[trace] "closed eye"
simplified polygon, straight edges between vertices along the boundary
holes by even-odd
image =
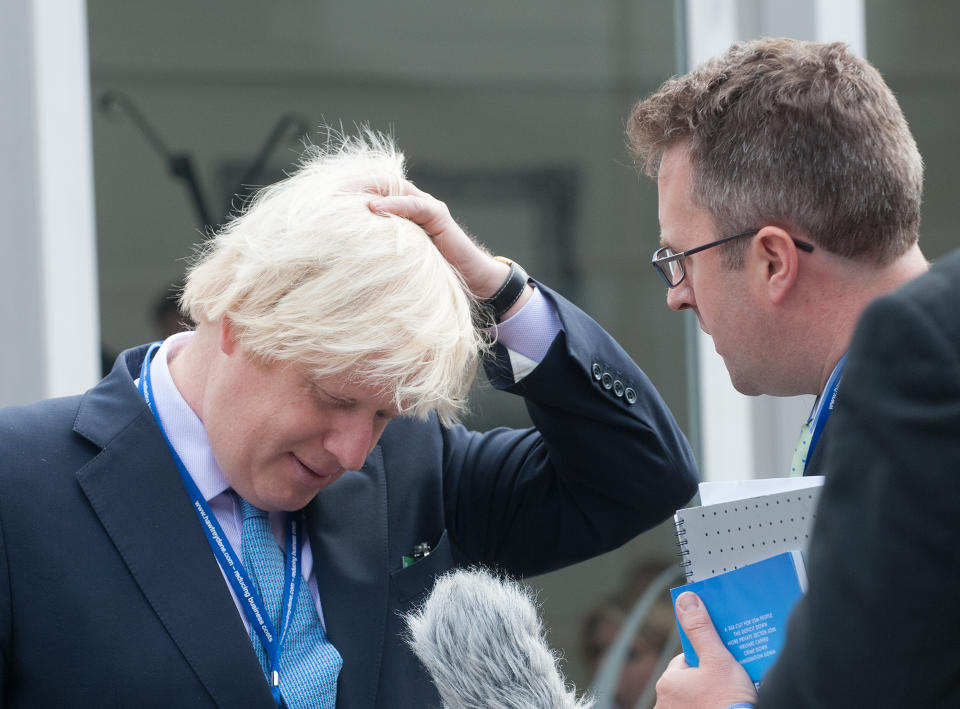
[[[349,399],[343,399],[324,393],[321,399],[325,400],[326,403],[340,409],[347,409],[353,407],[356,403],[356,401]]]
[[[312,397],[319,406],[333,407],[343,409],[348,408],[356,404],[355,400],[334,396],[313,382],[309,382],[309,385]]]

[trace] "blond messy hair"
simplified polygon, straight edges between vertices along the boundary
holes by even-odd
[[[245,208],[210,240],[188,272],[180,307],[197,322],[230,319],[236,338],[258,361],[305,364],[316,378],[341,377],[352,383],[375,386],[393,399],[400,413],[424,419],[432,410],[448,425],[465,410],[467,394],[486,342],[473,323],[474,300],[456,269],[450,266],[421,227],[404,218],[373,214],[367,206],[374,194],[398,195],[405,176],[404,159],[389,137],[364,129],[357,138],[329,131],[326,147],[308,146],[297,170],[285,179],[261,190]]]

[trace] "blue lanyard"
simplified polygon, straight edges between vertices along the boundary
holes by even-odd
[[[810,443],[806,460],[809,461],[812,457],[815,448],[826,424],[834,409],[846,356],[846,352],[838,362],[828,380],[820,401],[815,411]]]
[[[284,706],[279,687],[279,674],[281,649],[295,611],[302,578],[301,559],[303,541],[300,531],[300,516],[291,513],[287,515],[286,555],[287,569],[282,608],[282,627],[279,637],[262,600],[250,577],[232,548],[214,514],[167,436],[162,424],[153,394],[150,370],[150,363],[161,343],[157,342],[151,345],[144,360],[139,379],[139,389],[163,434],[211,547],[246,616],[258,635],[270,662],[270,687],[278,707]]]

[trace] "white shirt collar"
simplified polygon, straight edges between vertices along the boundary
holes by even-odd
[[[162,425],[167,437],[207,502],[230,488],[215,459],[202,421],[182,397],[171,376],[168,363],[194,336],[194,332],[184,332],[173,335],[165,340],[151,363],[151,380],[155,401]]]

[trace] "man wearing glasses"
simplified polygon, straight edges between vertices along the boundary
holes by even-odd
[[[787,39],[762,39],[732,47],[727,53],[686,75],[668,80],[657,92],[635,105],[627,130],[633,151],[646,172],[658,182],[661,243],[652,263],[667,284],[667,305],[676,310],[691,309],[723,358],[735,388],[746,395],[818,395],[818,401],[802,431],[790,473],[797,475],[817,472],[814,450],[838,395],[845,354],[858,316],[870,301],[926,271],[928,265],[918,246],[923,163],[898,103],[876,70],[841,44],[824,44]]]
[[[948,494],[956,442],[953,387],[937,393],[936,372],[950,380],[956,335],[947,295],[955,289],[956,257],[924,279],[869,308],[867,328],[852,347],[846,390],[840,377],[856,323],[869,302],[924,273],[928,265],[918,246],[923,163],[899,106],[877,71],[842,45],[767,38],[736,46],[689,74],[671,79],[635,107],[627,131],[637,157],[658,184],[661,243],[652,263],[666,282],[669,307],[693,310],[725,362],[735,388],[746,394],[818,394],[818,401],[798,443],[794,472],[829,471],[810,551],[809,592],[795,611],[780,660],[769,672],[759,693],[720,641],[699,598],[688,592],[679,598],[677,617],[702,654],[700,667],[692,668],[678,655],[658,682],[658,709],[741,709],[758,707],[956,706],[956,686],[939,678],[956,677],[955,636],[934,629],[951,625],[949,571],[937,568],[956,540],[944,526],[945,552],[925,541],[938,534],[940,515],[925,512],[941,490]],[[813,449],[837,400],[840,411],[814,454]]]

